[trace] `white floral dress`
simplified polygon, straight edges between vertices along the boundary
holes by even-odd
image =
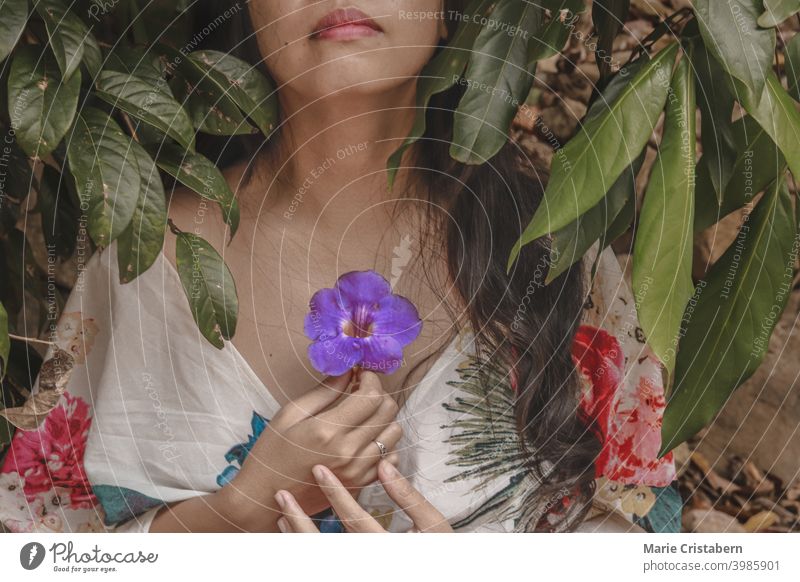
[[[65,386],[39,376],[29,408],[40,414],[35,424],[19,429],[0,459],[0,520],[10,531],[146,531],[161,506],[216,491],[235,475],[258,436],[280,407],[230,341],[219,351],[202,338],[196,328],[176,270],[162,254],[152,268],[129,285],[119,284],[115,245],[92,256],[67,303],[57,327],[57,347],[51,347],[45,360],[72,366]],[[513,382],[480,381],[508,376],[476,358],[468,337],[459,337],[448,347],[404,405],[398,417],[405,430],[399,449],[401,470],[459,531],[514,531],[550,529],[569,502],[569,491],[549,500],[538,499],[536,481],[522,463],[513,414]],[[585,383],[581,407],[605,445],[597,466],[596,508],[620,513],[647,530],[674,531],[680,523],[680,500],[673,482],[675,475],[671,455],[657,460],[664,400],[659,364],[642,339],[630,294],[612,250],[602,252],[597,275],[572,352]],[[411,526],[376,483],[363,490],[358,501],[391,531],[405,531]],[[320,519],[322,530],[336,532],[340,525],[332,515]]]

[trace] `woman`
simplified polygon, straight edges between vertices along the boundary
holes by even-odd
[[[656,500],[650,485],[668,486],[674,475],[670,459],[656,460],[663,396],[658,363],[640,339],[629,294],[620,287],[621,271],[609,249],[601,255],[599,275],[588,298],[580,263],[546,287],[547,240],[528,244],[510,275],[505,270],[508,253],[542,196],[536,168],[520,169],[520,152],[511,144],[484,167],[465,167],[448,158],[448,135],[460,85],[432,103],[428,135],[408,153],[392,190],[387,189],[386,160],[408,134],[416,116],[415,97],[419,73],[452,32],[445,16],[464,9],[462,2],[377,0],[344,5],[337,1],[263,0],[238,13],[242,34],[228,46],[244,50],[255,39],[251,62],[261,61],[277,84],[283,124],[274,138],[226,171],[242,210],[242,224],[231,242],[222,217],[187,192],[175,191],[171,203],[172,231],[197,232],[221,251],[236,280],[241,308],[236,336],[222,351],[215,350],[197,333],[175,269],[174,240],[169,240],[157,264],[130,286],[118,286],[114,245],[92,258],[60,321],[60,346],[78,357],[61,404],[38,430],[19,432],[3,465],[3,522],[13,530],[103,528],[118,531],[283,531],[393,530],[515,531],[622,528],[613,510],[643,525]],[[323,378],[308,366],[303,322],[312,294],[346,273],[370,268],[392,279],[394,290],[415,303],[425,325],[396,373]],[[221,2],[208,12],[210,20],[231,6]],[[343,493],[357,494],[360,512]]]

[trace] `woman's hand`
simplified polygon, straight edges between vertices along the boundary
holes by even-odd
[[[305,513],[312,515],[329,507],[329,502],[312,476],[312,467],[323,463],[336,473],[347,488],[356,490],[376,480],[381,451],[375,441],[383,443],[389,451],[393,450],[402,435],[402,428],[394,421],[399,409],[395,400],[384,391],[377,374],[361,371],[358,391],[345,395],[352,374],[330,379],[305,395],[283,407],[271,421],[249,454],[239,474],[219,492],[226,498],[226,505],[232,513],[232,519],[245,529],[270,530],[278,516],[274,496],[278,490],[290,491]],[[389,464],[397,460],[392,452],[386,458]]]
[[[452,528],[442,514],[425,499],[399,472],[391,463],[383,461],[379,464],[378,473],[379,479],[390,498],[407,514],[414,524],[413,531],[426,532],[453,532]],[[330,470],[323,466],[316,466],[313,470],[314,476],[342,524],[350,532],[363,532],[376,533],[385,531],[374,518],[361,508],[350,492],[336,477]],[[318,533],[318,529],[291,493],[287,491],[279,491],[276,495],[276,500],[284,516],[277,521],[281,532],[304,533]]]

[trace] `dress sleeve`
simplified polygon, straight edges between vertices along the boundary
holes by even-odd
[[[602,443],[602,449],[596,463],[596,515],[610,511],[620,512],[645,529],[656,531],[677,531],[680,525],[680,497],[674,482],[676,476],[672,453],[658,458],[661,443],[661,426],[666,402],[660,362],[647,344],[638,320],[633,297],[618,259],[610,247],[600,253],[591,289],[573,347],[573,358],[580,373],[582,382],[581,412]]]

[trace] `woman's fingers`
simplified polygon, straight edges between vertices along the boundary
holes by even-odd
[[[378,466],[378,476],[389,497],[405,512],[413,522],[416,529],[422,532],[451,532],[452,528],[442,514],[420,493],[409,483],[391,463],[383,459]]]
[[[403,434],[401,426],[398,423],[394,422],[387,426],[378,434],[373,437],[370,435],[366,437],[367,442],[360,456],[371,460],[371,462],[376,462],[380,460],[383,452],[377,443],[379,442],[383,444],[387,453],[394,451]]]
[[[307,393],[285,405],[280,411],[281,421],[287,426],[291,426],[309,417],[317,415],[335,403],[346,391],[353,373],[350,371],[343,375],[335,377],[329,377],[322,383]]]
[[[280,491],[275,495],[275,499],[284,516],[278,519],[278,526],[282,533],[319,533],[318,529],[313,522],[304,512],[292,494],[286,491]]]
[[[337,516],[347,530],[356,533],[379,533],[385,531],[372,516],[363,509],[331,471],[323,466],[317,465],[312,470],[314,476],[329,501]]]
[[[359,389],[340,401],[333,407],[318,415],[319,419],[333,424],[340,428],[351,429],[360,426],[374,415],[388,397],[382,388],[380,380],[376,374],[371,372],[361,371]]]

